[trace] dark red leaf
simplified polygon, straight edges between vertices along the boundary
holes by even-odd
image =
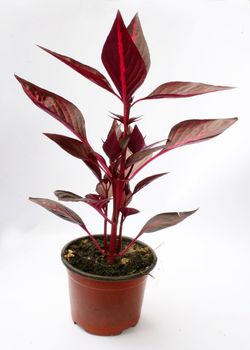
[[[179,123],[172,128],[168,137],[167,146],[166,151],[177,147],[206,140],[216,136],[220,134],[237,121],[237,118],[229,118],[227,119],[208,119],[200,120],[196,119],[190,120],[186,120]]]
[[[44,135],[59,145],[60,147],[73,156],[78,158],[84,161],[84,162],[92,171],[98,179],[99,180],[101,180],[101,172],[95,153],[88,143],[84,143],[78,140],[62,135],[48,133],[44,133]]]
[[[127,158],[126,163],[126,167],[128,167],[142,160],[148,156],[149,156],[155,152],[159,150],[162,150],[168,146],[164,145],[162,146],[158,146],[148,149],[144,149],[140,151],[133,154]]]
[[[51,212],[56,215],[66,220],[85,227],[85,226],[82,220],[75,212],[63,205],[54,201],[49,199],[39,198],[29,198],[31,201],[43,207]]]
[[[113,161],[117,159],[121,153],[121,147],[119,142],[117,138],[116,130],[113,130],[108,136],[106,140],[103,144],[103,149],[111,161]]]
[[[222,86],[216,86],[207,84],[192,82],[182,82],[177,81],[173,82],[169,82],[163,84],[158,87],[146,97],[139,100],[155,99],[164,98],[179,98],[190,97],[194,96],[208,93],[213,92],[231,89],[234,87]],[[136,101],[137,102],[140,100]]]
[[[136,46],[130,36],[125,26],[120,12],[118,11],[115,21],[103,47],[102,56],[102,60],[105,67],[121,96],[122,100],[125,102],[129,100],[133,94],[143,82],[146,76],[147,72],[145,64]]]
[[[121,210],[120,211],[124,217],[125,217],[139,213],[139,210],[135,209],[136,208],[123,207],[119,209]]]
[[[35,104],[63,124],[70,130],[80,139],[83,141],[86,141],[86,137],[85,122],[83,117],[81,113],[77,107],[73,104],[62,97],[39,87],[17,76],[16,75],[17,80],[21,83],[24,91],[31,100]]]
[[[128,147],[131,151],[133,153],[139,152],[143,147],[144,149],[145,143],[144,138],[141,133],[137,125],[135,125],[131,134],[129,137]]]
[[[140,235],[146,232],[152,232],[156,231],[175,225],[179,223],[197,211],[198,210],[192,210],[194,211],[182,212],[162,213],[155,216],[148,220],[141,230],[139,235]]]
[[[162,176],[167,174],[167,172],[163,173],[162,173],[150,176],[145,178],[138,183],[137,184],[134,189],[133,194],[137,193],[139,191],[153,181],[158,178]]]
[[[97,70],[96,69],[89,66],[81,63],[71,58],[57,53],[38,45],[38,47],[39,47],[45,51],[58,59],[69,66],[82,75],[86,78],[105,89],[110,92],[116,95],[111,86],[105,77]]]
[[[150,66],[150,56],[148,47],[142,29],[138,14],[136,14],[129,25],[127,29],[132,39],[140,53],[143,59],[146,66],[147,71],[149,70]]]

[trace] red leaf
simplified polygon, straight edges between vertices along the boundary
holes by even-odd
[[[145,144],[144,138],[141,133],[137,125],[135,125],[131,134],[129,137],[129,139],[128,146],[132,153],[135,153],[139,151],[143,148],[144,148]]]
[[[85,227],[85,226],[82,220],[75,212],[63,205],[58,203],[55,201],[47,199],[41,198],[29,198],[31,201],[43,207],[51,212],[56,215],[66,220]]]
[[[153,143],[145,146],[144,149],[148,149],[151,148],[156,145],[160,143],[165,142],[168,140],[166,139],[162,139],[164,140],[160,140]]]
[[[146,232],[152,232],[160,230],[177,224],[185,219],[189,216],[196,212],[198,210],[192,210],[194,211],[182,212],[162,213],[155,216],[148,220],[141,230],[139,234],[140,235]]]
[[[108,136],[106,140],[103,144],[103,149],[111,161],[113,161],[117,159],[121,153],[121,149],[119,141],[118,142],[117,137],[116,130],[113,130]]]
[[[220,134],[237,121],[237,118],[229,118],[227,119],[208,119],[200,120],[196,119],[190,120],[186,120],[179,123],[172,128],[168,137],[167,146],[166,151],[177,147],[206,140],[216,136]]]
[[[106,206],[109,201],[109,199],[104,199],[97,195],[93,194],[86,195],[84,198],[73,193],[68,191],[60,190],[56,190],[54,193],[57,197],[59,200],[66,201],[75,201],[73,202],[79,201],[83,202],[91,206],[109,222],[112,224],[112,223],[102,210],[104,206]]]
[[[105,77],[97,70],[96,69],[89,66],[81,63],[71,58],[57,53],[38,45],[36,45],[45,51],[58,59],[69,66],[82,75],[86,78],[105,89],[110,92],[116,95],[111,86]]]
[[[163,173],[162,173],[150,176],[146,178],[145,178],[138,183],[137,184],[134,189],[133,194],[133,195],[139,191],[147,185],[156,179],[162,176],[167,174],[167,172]]]
[[[109,201],[109,199],[105,198],[105,199],[93,194],[89,194],[84,197],[86,198],[83,198],[83,201],[98,210],[103,208]]]
[[[142,160],[153,153],[159,150],[162,150],[168,146],[164,145],[162,146],[158,146],[148,149],[144,149],[140,151],[133,154],[127,158],[126,163],[126,168]]]
[[[121,96],[122,100],[126,102],[130,99],[133,94],[143,82],[147,73],[145,64],[139,52],[125,26],[119,10],[118,12],[115,21],[103,47],[102,56],[102,60],[105,67]]]
[[[105,198],[104,199],[100,197],[98,198],[93,198],[93,195],[91,194],[85,196],[82,201],[87,204],[94,208],[103,218],[111,224],[113,224],[111,220],[104,214],[103,209],[107,204],[109,201],[109,199]]]
[[[77,107],[73,104],[62,97],[39,87],[17,76],[16,75],[17,80],[21,83],[24,91],[34,104],[45,111],[63,124],[79,138],[83,141],[86,141],[86,137],[85,122],[83,117],[81,113]]]
[[[136,208],[123,207],[119,209],[121,210],[120,211],[123,215],[125,217],[139,213],[139,210],[135,209]]]
[[[101,172],[95,153],[89,144],[81,142],[81,141],[62,135],[46,133],[43,134],[59,145],[60,147],[73,156],[78,158],[84,161],[84,162],[92,171],[98,179],[99,180],[101,180]]]
[[[127,29],[132,39],[140,53],[143,59],[146,66],[147,71],[149,70],[150,66],[150,56],[148,47],[142,29],[138,14],[136,14],[129,25]]]
[[[192,82],[182,82],[177,81],[173,82],[169,82],[163,84],[158,87],[146,97],[139,100],[155,99],[164,98],[179,98],[190,97],[203,94],[224,90],[232,89],[234,87],[222,86],[216,86],[207,84]],[[140,100],[133,102],[135,103]]]
[[[99,200],[103,198],[99,195],[97,194],[88,194],[84,197],[94,200]]]

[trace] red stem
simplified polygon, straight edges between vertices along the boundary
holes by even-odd
[[[112,264],[119,252],[119,246],[117,251],[117,231],[119,220],[120,208],[124,206],[124,195],[125,173],[125,168],[127,147],[124,147],[121,157],[120,166],[120,170],[118,174],[114,172],[113,175],[112,187],[113,191],[113,205],[112,226],[110,240],[109,251],[108,262]],[[123,114],[124,125],[123,138],[127,137],[129,119],[130,103],[124,102],[124,116]],[[120,227],[119,236],[123,235],[122,234],[122,227]]]
[[[118,254],[119,256],[123,256],[130,248],[132,246],[136,243],[137,239],[142,235],[142,232],[139,232],[139,233],[126,247],[123,251]]]
[[[80,225],[88,234],[93,242],[95,246],[99,251],[102,255],[105,255],[105,252],[100,246],[96,240],[93,236],[84,225]]]
[[[108,248],[107,243],[107,221],[105,218],[104,223],[104,250],[107,251],[107,246]],[[106,204],[106,206],[104,208],[104,212],[107,217],[108,213],[108,204]]]
[[[101,168],[107,176],[109,179],[112,175],[109,169],[106,165],[101,158],[102,157],[98,157],[98,155],[95,151],[95,154],[99,163],[99,164]]]
[[[118,249],[118,254],[120,252],[122,243],[122,235],[123,225],[125,218],[122,214],[122,216],[120,222],[119,235],[118,246],[117,251]]]

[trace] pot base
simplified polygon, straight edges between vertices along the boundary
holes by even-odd
[[[130,328],[132,328],[136,326],[138,324],[139,320],[134,324],[132,325],[127,328],[123,329],[119,331],[117,329],[117,331],[113,333],[107,332],[96,333],[96,331],[92,331],[88,329],[84,328],[80,325],[77,322],[73,321],[74,324],[78,326],[85,331],[90,334],[100,336],[116,336],[122,334],[123,332],[124,331]]]
[[[71,312],[73,322],[78,325],[89,333],[108,336],[120,334],[124,330],[128,328],[133,327],[137,324],[139,320],[147,276],[143,276],[129,280],[116,281],[111,281],[93,280],[76,274],[69,271],[69,282],[71,305]]]

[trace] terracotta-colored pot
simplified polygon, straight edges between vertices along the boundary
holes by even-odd
[[[64,258],[65,252],[68,248],[77,239],[68,243],[62,250],[62,261],[67,268],[69,280],[69,287],[72,318],[74,322],[90,333],[98,335],[114,335],[119,334],[124,330],[137,324],[140,317],[141,309],[147,277],[149,273],[155,266],[157,258],[153,250],[149,247],[153,254],[154,259],[151,265],[142,274],[138,273],[128,276],[115,277],[111,276],[102,276],[86,273],[71,266],[69,262]],[[138,243],[148,247],[145,243],[138,241]],[[123,237],[129,241],[132,239]]]

